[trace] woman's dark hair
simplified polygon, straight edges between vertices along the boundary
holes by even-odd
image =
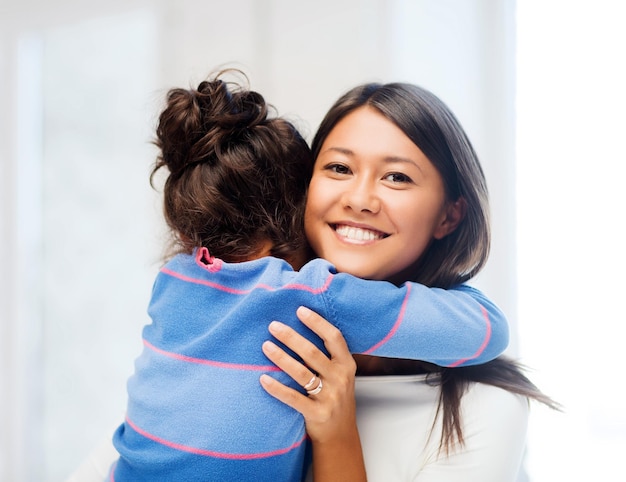
[[[164,185],[164,212],[166,221],[174,236],[173,254],[192,251],[196,247],[207,247],[212,255],[230,262],[237,262],[247,259],[259,249],[259,242],[272,241],[271,255],[283,258],[306,246],[303,225],[304,204],[313,166],[313,158],[307,143],[292,124],[285,119],[269,116],[271,108],[259,93],[246,89],[235,83],[221,80],[227,74],[244,74],[230,70],[220,72],[194,89],[173,88],[167,94],[166,105],[159,118],[155,143],[160,151],[151,174],[151,184],[158,170],[165,166],[169,172]]]
[[[475,151],[464,130],[450,109],[434,94],[416,85],[404,83],[379,84],[370,83],[353,88],[336,101],[322,121],[312,143],[313,157],[317,157],[325,140],[338,122],[355,110],[364,107],[374,108],[401,129],[433,164],[443,178],[447,201],[466,200],[466,214],[454,232],[439,240],[434,240],[418,261],[410,280],[432,287],[449,288],[469,280],[485,266],[490,248],[490,219],[488,194],[485,176]],[[441,391],[438,413],[442,413],[443,430],[440,448],[449,451],[457,441],[463,443],[460,407],[461,398],[470,382],[486,383],[537,400],[553,408],[558,408],[556,403],[541,392],[523,373],[519,365],[505,356],[479,366],[452,368],[444,368],[431,365],[431,369],[439,375]]]

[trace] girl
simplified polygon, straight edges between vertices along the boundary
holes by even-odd
[[[396,83],[387,85],[367,84],[355,88],[339,99],[324,118],[311,146],[316,159],[308,196],[305,218],[306,235],[314,251],[341,270],[366,278],[391,281],[396,284],[411,281],[446,290],[462,284],[477,274],[486,262],[490,243],[488,199],[484,174],[469,140],[451,111],[432,93],[413,85]],[[513,362],[502,357],[487,364],[464,368],[447,368],[412,360],[355,355],[358,378],[354,387],[354,364],[337,329],[310,313],[305,323],[327,341],[329,356],[311,346],[309,342],[287,327],[271,333],[303,358],[304,365],[270,342],[263,344],[266,356],[298,381],[305,366],[314,369],[324,384],[324,391],[314,398],[305,397],[264,374],[262,384],[269,393],[303,414],[313,447],[315,477],[327,481],[364,480],[363,466],[345,464],[346,460],[364,461],[369,482],[403,481],[438,482],[513,482],[516,478],[524,446],[527,417],[527,399],[536,399],[556,409],[554,402],[537,390]],[[441,237],[438,222],[442,213],[456,213],[460,218],[453,228]],[[351,324],[359,324],[356,314]]]
[[[297,329],[323,355],[323,342],[295,320],[296,308],[304,305],[324,315],[343,331],[349,350],[355,353],[418,359],[450,367],[484,362],[497,356],[506,347],[507,327],[503,314],[478,291],[460,284],[447,290],[431,289],[413,282],[397,287],[390,283],[366,281],[341,273],[320,258],[301,266],[307,255],[303,224],[304,202],[313,162],[308,145],[288,121],[268,116],[268,106],[258,93],[230,86],[216,77],[194,90],[174,89],[168,93],[166,106],[159,119],[156,143],[161,152],[152,174],[165,167],[169,171],[164,188],[164,214],[174,236],[176,252],[156,278],[149,310],[153,322],[143,329],[144,348],[128,385],[129,402],[125,421],[114,434],[114,444],[121,456],[110,472],[113,480],[210,480],[301,481],[306,469],[306,436],[303,416],[266,394],[258,382],[259,373],[271,373],[297,393],[314,399],[324,394],[326,381],[304,365],[293,380],[276,370],[259,348],[271,320],[278,318]],[[441,205],[436,213],[424,212],[435,239],[444,239],[463,218],[464,202]],[[393,244],[398,234],[388,227],[367,228],[346,222],[334,229],[355,244],[368,245],[387,237]],[[412,239],[416,247],[432,242],[427,236]],[[434,191],[423,200],[439,205],[439,195]],[[273,322],[270,329],[279,332],[288,326]],[[412,257],[416,248],[398,257]],[[399,184],[393,175],[388,176],[390,184]],[[420,233],[416,229],[400,238]],[[300,310],[300,317],[306,317],[308,310]],[[390,267],[398,262],[386,259]]]

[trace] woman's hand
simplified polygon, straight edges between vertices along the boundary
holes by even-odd
[[[268,375],[261,375],[261,384],[268,393],[301,413],[305,420],[307,432],[313,444],[313,468],[314,480],[325,481],[361,481],[366,480],[360,441],[356,421],[354,390],[356,364],[340,331],[316,313],[304,307],[300,307],[297,312],[298,318],[322,339],[330,358],[309,341],[289,327],[279,322],[271,322],[269,329],[271,334],[301,357],[305,364],[295,359],[271,341],[263,343],[263,351],[268,358],[304,388],[308,383],[313,390],[321,379],[321,389],[318,393],[306,395],[284,385]],[[313,380],[316,375],[320,380]]]

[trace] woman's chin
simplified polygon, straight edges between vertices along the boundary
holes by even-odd
[[[363,266],[363,263],[359,264],[351,263],[339,262],[341,263],[333,263],[337,269],[338,272],[346,273],[354,276],[359,278],[373,280],[380,280],[385,279],[383,275],[378,271],[368,267]]]

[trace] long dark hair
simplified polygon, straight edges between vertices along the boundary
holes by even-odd
[[[475,151],[463,128],[451,110],[433,93],[416,85],[404,83],[379,84],[369,83],[351,89],[333,105],[321,123],[312,143],[312,153],[316,158],[326,138],[338,122],[354,110],[366,106],[376,109],[403,131],[434,165],[443,179],[447,201],[465,199],[467,207],[466,214],[454,232],[439,240],[434,240],[418,262],[410,280],[432,287],[449,288],[469,280],[482,269],[487,260],[490,248],[490,222],[488,192],[485,176]],[[442,414],[442,435],[440,448],[449,451],[457,441],[463,444],[463,435],[460,414],[460,400],[471,381],[489,384],[543,403],[553,408],[558,408],[557,404],[539,390],[524,374],[519,364],[503,356],[486,364],[468,367],[446,368],[431,366],[433,371],[438,375],[441,388],[438,412]]]
[[[259,93],[247,89],[233,81],[225,82],[222,78],[235,75],[245,78],[243,73],[232,69],[217,73],[194,89],[175,88],[168,91],[165,106],[160,115],[154,143],[160,150],[150,178],[153,184],[155,173],[165,166],[169,171],[164,187],[164,215],[175,239],[168,255],[190,251],[197,247],[207,247],[212,255],[231,262],[244,261],[257,250],[260,241],[268,240],[272,242],[271,254],[283,259],[306,246],[303,224],[305,199],[312,171],[313,158],[308,145],[293,124],[282,118],[271,116],[272,110]]]

